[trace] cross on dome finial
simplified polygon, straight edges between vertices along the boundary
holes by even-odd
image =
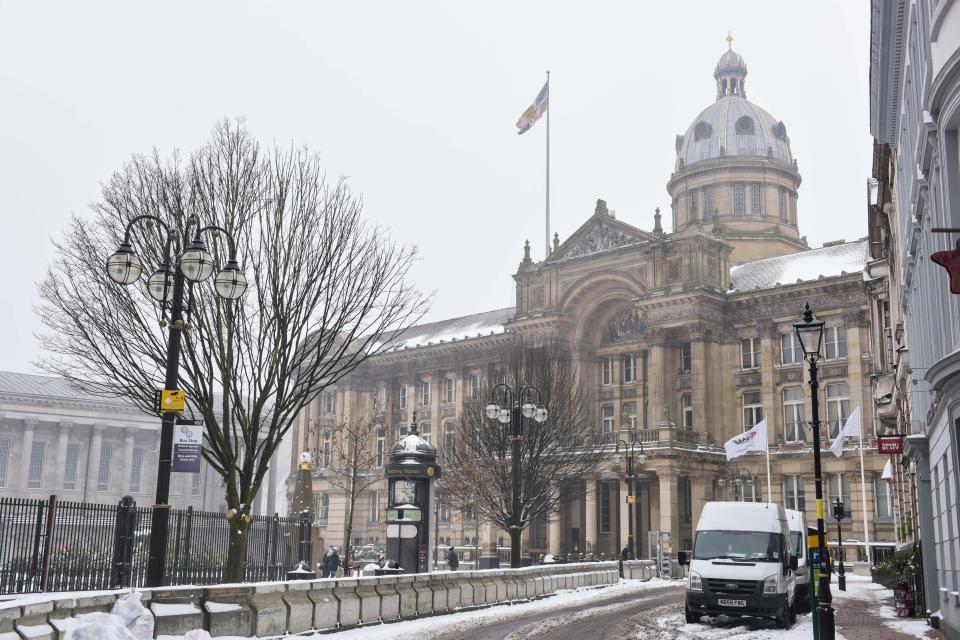
[[[728,43],[728,49],[732,50],[732,45],[733,39],[732,34],[729,30],[728,33],[728,37],[727,35],[726,40]]]

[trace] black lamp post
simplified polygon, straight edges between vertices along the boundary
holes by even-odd
[[[838,581],[838,588],[842,591],[846,591],[846,583],[844,562],[843,557],[842,534],[841,522],[844,516],[844,505],[840,498],[837,498],[833,507],[833,514],[837,522],[838,532],[838,546],[839,558]]]
[[[198,219],[191,215],[186,227],[197,226],[193,240],[171,268],[171,250],[178,236],[177,232],[156,215],[142,215],[134,218],[127,224],[124,239],[117,251],[107,259],[106,268],[109,277],[118,284],[129,285],[137,281],[143,271],[143,265],[130,243],[131,230],[134,223],[145,220],[148,225],[158,224],[166,233],[163,264],[147,279],[147,291],[151,298],[161,303],[162,314],[161,327],[167,327],[166,312],[169,304],[170,315],[164,390],[179,390],[179,365],[182,334],[191,327],[183,320],[185,280],[195,283],[203,282],[213,275],[215,264],[202,239],[202,233],[209,231],[225,233],[229,242],[229,260],[216,276],[214,286],[218,295],[229,300],[238,299],[247,288],[246,279],[236,260],[234,239],[226,229],[215,225],[200,227]],[[169,491],[171,468],[173,434],[177,411],[163,411],[162,418],[156,496],[152,512],[151,532],[146,587],[161,587],[164,581],[169,515]]]
[[[802,321],[794,324],[794,329],[809,365],[812,411],[811,425],[813,433],[815,485],[815,492],[817,511],[817,525],[818,547],[820,568],[817,598],[818,602],[816,624],[819,628],[818,640],[835,640],[835,624],[830,587],[830,577],[825,530],[822,479],[817,362],[820,358],[824,324],[822,320],[816,319],[808,304],[806,303]]]
[[[486,415],[489,419],[499,421],[502,425],[511,424],[512,509],[511,520],[511,568],[521,568],[520,548],[521,514],[521,445],[523,438],[522,418],[532,418],[538,423],[542,423],[548,418],[548,413],[541,400],[541,393],[537,388],[521,383],[515,393],[514,389],[502,382],[492,389],[491,400],[485,408]],[[497,401],[498,394],[506,398],[506,406],[502,407]],[[535,404],[531,399],[533,393],[538,398]]]
[[[733,501],[742,500],[742,487],[749,483],[754,487],[754,497],[756,494],[756,479],[750,472],[750,470],[744,467],[733,467],[728,470],[729,480],[733,493]],[[721,476],[717,481],[717,484],[722,487],[727,483],[727,479]]]
[[[614,454],[619,454],[621,445],[625,451],[626,463],[626,469],[625,480],[627,484],[628,524],[628,546],[630,557],[626,559],[633,559],[637,557],[634,532],[634,508],[635,500],[633,491],[635,478],[634,467],[634,456],[636,442],[632,441],[628,443],[622,439],[619,439]],[[646,457],[642,442],[641,440],[640,445],[641,450],[637,461],[642,465],[646,463]]]

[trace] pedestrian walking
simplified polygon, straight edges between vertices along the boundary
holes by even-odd
[[[630,558],[630,551],[629,546],[624,546],[624,547],[621,552],[621,559],[624,560],[629,560]]]
[[[457,571],[459,564],[459,557],[456,550],[454,546],[450,546],[448,550],[447,557],[447,562],[448,566],[451,571]]]
[[[341,565],[341,560],[335,547],[330,547],[323,561],[323,574],[325,578],[332,578],[336,577],[337,572]]]

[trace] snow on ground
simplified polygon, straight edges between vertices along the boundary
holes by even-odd
[[[698,624],[685,624],[684,615],[681,608],[679,612],[658,618],[656,622],[661,631],[659,638],[703,640],[809,640],[812,636],[812,623],[810,613],[798,616],[796,624],[789,630],[778,629],[773,619],[731,618],[726,616],[706,617]],[[635,638],[639,640],[651,640],[656,637],[644,630],[639,630]],[[842,636],[837,634],[837,639],[842,640]]]
[[[893,591],[873,582],[866,576],[852,576],[847,576],[847,592],[839,591],[836,583],[832,584],[832,592],[834,601],[848,599],[864,600],[870,603],[870,608],[877,612],[883,625],[898,632],[917,637],[922,637],[931,629],[923,619],[898,618],[893,603]]]

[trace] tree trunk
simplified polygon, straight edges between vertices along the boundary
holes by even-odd
[[[346,573],[348,567],[347,563],[351,560],[350,556],[352,535],[352,525],[354,514],[355,503],[352,497],[349,501],[345,524],[345,530],[343,546],[343,551],[344,572]]]
[[[521,567],[521,540],[522,530],[517,528],[510,528],[511,548],[511,568],[517,568]]]
[[[224,570],[223,583],[236,583],[243,582],[245,578],[245,572],[250,524],[244,520],[242,516],[238,514],[230,520],[230,530],[228,551],[226,564]]]

